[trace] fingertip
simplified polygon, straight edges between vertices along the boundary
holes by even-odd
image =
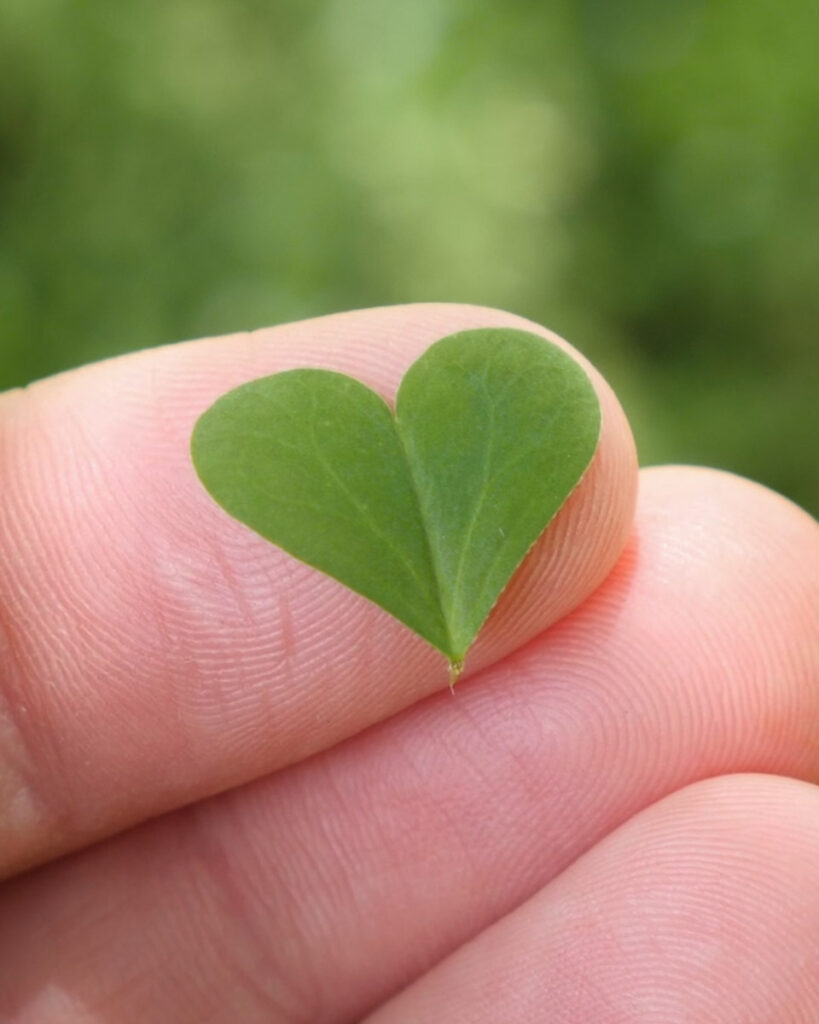
[[[3,409],[3,501],[0,507],[0,615],[19,652],[19,671],[3,670],[2,693],[9,707],[38,709],[25,720],[28,786],[48,795],[53,847],[46,851],[41,829],[31,823],[8,844],[21,864],[268,772],[325,748],[447,685],[446,661],[380,609],[273,547],[225,514],[201,487],[190,461],[190,438],[195,421],[220,394],[248,380],[298,366],[320,366],[351,374],[390,399],[408,366],[438,337],[471,327],[510,326],[537,332],[572,352],[569,346],[537,325],[500,311],[446,304],[370,310],[148,351],[61,375],[8,398]],[[499,601],[466,669],[484,665],[526,642],[579,604],[610,571],[628,535],[636,487],[635,451],[623,410],[600,376],[579,355],[597,390],[603,414],[600,440],[590,468]],[[8,746],[0,757],[11,764]]]
[[[787,1024],[812,1021],[819,991],[815,960],[819,923],[819,798],[816,787],[794,780],[762,776],[732,776],[695,783],[640,813],[583,856],[549,886],[450,956],[369,1017],[367,1023],[441,1020],[474,1024],[497,1021],[521,1022],[544,1019],[559,1021],[724,1021],[733,1019],[762,1024],[774,1020]]]

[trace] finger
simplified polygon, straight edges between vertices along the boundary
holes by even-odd
[[[121,997],[138,1019],[186,1021],[206,1017],[209,997],[229,1008],[237,992],[255,991],[260,1015],[277,1007],[278,1020],[344,1022],[360,1015],[544,886],[594,843],[642,808],[703,775],[755,770],[819,779],[819,651],[816,644],[817,572],[815,523],[782,498],[737,478],[705,470],[668,469],[643,472],[635,529],[627,556],[591,600],[527,648],[482,673],[452,697],[442,694],[307,762],[142,829],[23,880],[0,894],[0,941],[10,952],[0,963],[0,990],[37,992],[56,974],[89,1006],[114,1006]],[[152,979],[150,990],[128,994],[133,974]]]
[[[58,854],[155,814],[245,781],[320,750],[446,685],[444,659],[378,608],[281,552],[224,514],[197,482],[187,453],[195,419],[219,395],[239,382],[294,366],[315,364],[354,374],[389,397],[409,364],[435,339],[462,328],[507,324],[539,329],[507,314],[472,307],[420,306],[350,314],[244,335],[173,346],[86,368],[4,397],[0,409],[2,492],[0,514],[0,875]],[[623,545],[632,513],[636,474],[631,436],[616,399],[593,370],[603,409],[602,439],[590,470],[501,601],[475,652],[473,666],[492,663],[564,615],[604,579]]]
[[[751,1024],[803,1024],[816,1019],[819,985],[819,790],[804,783],[767,776],[733,776],[700,783],[669,798],[625,825],[524,906],[495,925],[369,1018],[366,1024],[423,1024],[445,1020],[451,1024],[513,1024],[544,1020],[560,1024],[646,1024],[650,1022],[720,1024],[730,1020]]]

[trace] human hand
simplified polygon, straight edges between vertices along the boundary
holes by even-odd
[[[629,429],[610,389],[593,373],[604,413],[601,441],[591,468],[504,594],[474,648],[453,699],[442,657],[376,607],[279,551],[223,514],[197,482],[187,451],[193,422],[212,400],[240,382],[297,365],[335,367],[389,394],[428,343],[469,326],[533,326],[506,314],[468,307],[420,306],[369,311],[150,351],[57,377],[0,399],[0,878],[0,1020],[5,1024],[336,1022],[484,1024],[815,1022],[819,1009],[819,530],[812,519],[779,496],[735,477],[703,469],[655,468],[637,474]]]

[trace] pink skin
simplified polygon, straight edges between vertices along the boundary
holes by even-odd
[[[391,398],[405,369],[431,341],[456,329],[493,324],[533,325],[496,311],[450,305],[370,310],[243,336],[190,343],[90,367],[0,399],[0,877],[0,1022],[261,1022],[427,1022],[815,1022],[819,993],[819,530],[809,516],[762,488],[714,471],[676,468],[642,471],[639,496],[631,435],[617,401],[595,373],[605,424],[594,465],[495,608],[453,699],[443,659],[376,608],[273,548],[225,516],[198,486],[186,454],[192,422],[214,397],[242,381],[294,365],[323,365],[351,372]]]

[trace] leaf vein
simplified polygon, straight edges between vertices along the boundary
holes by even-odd
[[[480,492],[468,527],[462,544],[459,560],[452,587],[453,600],[458,591],[466,559],[466,555],[472,540],[477,522],[485,504],[491,479],[491,467],[494,449],[495,419],[495,406],[487,388],[487,377],[491,361],[485,367],[481,380],[481,387],[488,400],[489,412],[489,437],[483,467],[483,478]]]
[[[389,536],[378,525],[373,518],[368,508],[359,501],[343,480],[326,460],[316,437],[314,418],[310,416],[310,435],[314,450],[319,462],[347,500],[359,513],[363,521],[369,528],[372,534],[382,540],[409,572],[410,576],[419,586],[422,592],[429,596],[429,590],[427,585],[418,574],[416,569],[401,550],[397,547]],[[313,399],[313,412],[315,412],[315,403]]]

